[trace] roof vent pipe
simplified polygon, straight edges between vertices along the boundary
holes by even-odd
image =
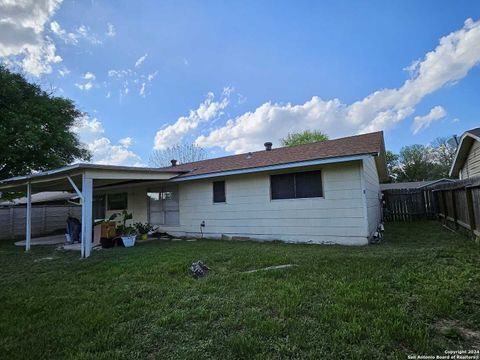
[[[271,151],[272,149],[272,142],[265,142],[264,144],[266,152],[267,151]]]
[[[171,166],[177,166],[177,160],[176,159],[172,159],[171,162]]]

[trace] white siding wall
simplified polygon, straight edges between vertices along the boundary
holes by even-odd
[[[379,179],[374,158],[370,157],[363,161],[363,170],[365,193],[365,197],[367,212],[368,233],[370,237],[375,231],[377,227],[381,221],[381,215],[380,192]]]
[[[466,159],[464,165],[460,171],[460,179],[464,179],[475,176],[480,176],[480,141],[475,141],[472,146]]]
[[[362,192],[361,161],[328,165],[319,168],[322,170],[324,198],[270,200],[270,182],[268,173],[251,174],[225,177],[226,185],[226,204],[213,204],[212,180],[200,180],[179,183],[180,226],[162,226],[162,230],[177,235],[200,236],[200,222],[205,221],[206,225],[204,229],[205,237],[238,236],[267,240],[280,240],[300,242],[331,242],[343,244],[361,245],[367,243],[367,231],[364,202]],[[137,188],[129,192],[129,210],[134,212],[134,221],[147,221],[146,189]]]
[[[133,187],[125,189],[118,190],[114,190],[106,192],[98,192],[98,193],[107,194],[123,193],[127,192],[128,196],[127,202],[128,204],[128,211],[134,215],[134,219],[127,222],[127,225],[130,225],[136,222],[148,222],[148,203],[146,193],[146,188]],[[114,213],[121,213],[123,210],[113,210],[109,211],[107,208],[106,213],[107,218]],[[120,216],[117,220],[118,221],[122,220]]]

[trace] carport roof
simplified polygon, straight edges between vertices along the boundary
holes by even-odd
[[[95,187],[106,186],[131,181],[150,181],[167,180],[183,173],[185,171],[173,169],[171,170],[147,167],[135,167],[106,165],[83,163],[75,164],[43,172],[39,172],[24,176],[14,177],[0,181],[0,191],[8,192],[25,191],[25,187],[27,183],[31,183],[35,192],[42,191],[72,191],[72,186],[68,179],[69,176],[76,183],[77,187],[81,188],[81,176],[85,175],[95,180]]]

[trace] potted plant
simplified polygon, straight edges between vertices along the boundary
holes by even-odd
[[[130,247],[134,246],[136,238],[136,234],[135,229],[131,226],[126,226],[126,224],[127,220],[131,220],[133,217],[133,213],[128,213],[125,209],[121,214],[123,218],[123,223],[117,228],[123,243],[125,247]]]
[[[143,223],[137,222],[138,223],[133,224],[133,226],[139,235],[141,240],[147,240],[148,236],[148,233],[153,230],[153,226],[151,224],[147,223]]]

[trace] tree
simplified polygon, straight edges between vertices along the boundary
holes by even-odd
[[[160,150],[155,150],[151,155],[149,161],[149,165],[153,167],[164,167],[171,166],[171,160],[177,160],[181,164],[203,160],[207,158],[206,150],[195,144],[177,144],[170,147]]]
[[[449,173],[456,151],[455,147],[449,144],[446,138],[438,137],[431,144],[427,146],[416,144],[417,145],[406,146],[401,149],[397,164],[392,169],[393,176],[397,182],[412,181],[418,181],[435,180],[449,177]]]
[[[300,133],[290,133],[284,138],[280,140],[282,145],[282,146],[289,147],[298,145],[325,141],[329,139],[328,135],[316,130],[312,131],[306,130]]]
[[[385,156],[386,157],[387,169],[390,180],[390,182],[394,182],[397,176],[396,170],[398,166],[399,155],[396,154],[389,150],[387,150]]]
[[[38,85],[29,83],[22,75],[13,73],[1,65],[0,68],[0,179],[27,174],[63,166],[78,160],[89,160],[91,155],[81,144],[77,136],[71,129],[82,114],[71,100],[51,95],[42,90]]]
[[[431,170],[432,166],[429,152],[426,146],[418,144],[403,147],[400,151],[399,160],[400,166],[396,169],[397,177],[397,181],[402,182],[416,181],[431,180],[432,175]]]
[[[432,142],[431,146],[433,150],[434,160],[439,166],[440,177],[445,178],[449,177],[449,172],[454,160],[456,152],[456,147],[448,143],[448,138],[444,137],[438,137]]]

